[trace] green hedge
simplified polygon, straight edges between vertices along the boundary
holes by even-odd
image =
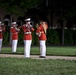
[[[65,37],[64,42],[66,44],[74,44],[73,34],[74,35],[73,33],[75,32],[72,30],[65,30],[65,35],[64,39]]]
[[[9,36],[10,36],[9,32],[4,32],[3,35],[3,45],[9,45],[10,44],[9,41]]]
[[[61,44],[62,38],[62,30],[60,29],[53,29],[55,30],[51,29],[48,29],[47,32],[47,39],[46,44],[49,45],[57,45]],[[75,45],[76,43],[76,30],[67,30],[66,28],[65,33],[64,37],[65,35],[64,40],[65,45],[69,45],[67,44],[72,45],[70,44]],[[10,39],[9,36],[10,35],[9,32],[4,32],[3,35],[4,35],[3,40],[3,45],[9,45],[10,44],[9,39]],[[36,35],[35,30],[32,34],[32,39],[33,37],[32,41],[32,45],[38,45],[39,44],[38,39],[38,37]],[[19,45],[23,45],[24,44],[23,39],[23,34],[22,30],[19,34],[18,46]]]
[[[48,29],[47,32],[47,42],[46,40],[47,44],[60,44],[60,41],[59,36],[57,30]]]

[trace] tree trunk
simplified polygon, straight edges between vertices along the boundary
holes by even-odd
[[[62,45],[64,45],[64,26],[63,24],[62,33]]]
[[[65,21],[63,18],[63,22],[62,31],[62,45],[64,45],[64,40],[65,30],[64,20]]]
[[[10,30],[10,39],[9,40],[11,46],[12,38],[12,34]],[[10,28],[11,26],[12,20],[12,16],[10,14]]]

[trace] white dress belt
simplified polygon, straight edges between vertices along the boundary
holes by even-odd
[[[31,34],[31,32],[26,32],[23,34]]]

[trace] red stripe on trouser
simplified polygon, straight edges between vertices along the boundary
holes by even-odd
[[[18,40],[12,40],[12,52],[16,52],[17,46],[17,44]]]
[[[30,52],[31,44],[32,40],[24,40],[24,57],[30,57]]]
[[[40,55],[42,56],[46,56],[46,48],[45,41],[41,40],[40,41]]]

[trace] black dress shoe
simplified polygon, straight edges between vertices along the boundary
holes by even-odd
[[[38,56],[41,58],[47,58],[44,56]]]

